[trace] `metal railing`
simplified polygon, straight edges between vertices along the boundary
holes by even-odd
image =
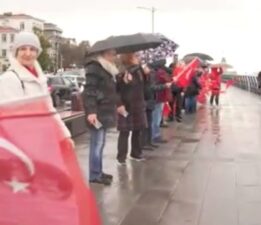
[[[225,81],[233,79],[235,81],[234,86],[256,94],[261,95],[261,89],[259,88],[258,87],[258,82],[257,77],[252,76],[238,75],[228,75],[224,74],[222,78],[223,78],[223,81]]]

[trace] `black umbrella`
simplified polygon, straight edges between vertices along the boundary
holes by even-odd
[[[201,59],[201,60],[208,61],[213,61],[214,59],[210,56],[206,54],[202,53],[192,53],[187,55],[183,58],[186,59],[188,57],[197,57]]]
[[[188,64],[196,58],[195,56],[185,56],[183,59],[183,61],[186,63],[184,64]],[[200,59],[202,58],[196,57],[200,60],[201,64],[204,63],[204,60]]]
[[[151,48],[155,48],[161,44],[162,43],[161,39],[158,38],[152,34],[148,34],[138,33],[137,34],[129,35],[116,36],[112,36],[104,40],[96,42],[90,49],[88,52],[88,55],[92,55],[108,50],[112,49],[116,50],[118,54],[135,52]]]

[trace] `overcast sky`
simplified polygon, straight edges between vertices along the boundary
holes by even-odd
[[[180,46],[178,52],[181,56],[187,53],[194,52],[204,52],[213,56],[217,62],[222,56],[226,57],[228,62],[234,65],[239,72],[250,72],[261,70],[261,58],[259,54],[261,51],[261,31],[260,27],[261,19],[260,9],[261,5],[260,0],[150,0],[76,0],[72,1],[58,0],[31,1],[19,0],[0,0],[0,13],[11,11],[17,13],[26,13],[57,24],[64,31],[64,35],[68,37],[75,37],[78,41],[85,40],[90,40],[92,44],[97,40],[105,38],[111,35],[136,33],[137,32],[151,32],[151,15],[149,11],[137,9],[137,6],[156,7],[157,11],[155,15],[155,31],[162,33],[177,42]]]

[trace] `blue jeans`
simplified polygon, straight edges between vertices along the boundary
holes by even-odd
[[[155,106],[155,107],[152,113],[152,121],[151,125],[152,139],[153,140],[160,137],[161,136],[160,129],[160,125],[162,118],[163,109],[164,103],[157,103]]]
[[[197,101],[196,96],[188,96],[187,98],[186,96],[185,103],[185,108],[187,113],[192,113],[196,112],[197,106]]]
[[[91,128],[90,131],[90,143],[89,162],[89,180],[100,179],[102,174],[102,168],[103,150],[105,145],[106,139],[106,129],[103,128],[99,129]]]

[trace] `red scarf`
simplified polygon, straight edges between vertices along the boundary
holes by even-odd
[[[26,66],[25,67],[33,76],[38,77],[38,74],[35,68],[34,67],[30,67]]]

